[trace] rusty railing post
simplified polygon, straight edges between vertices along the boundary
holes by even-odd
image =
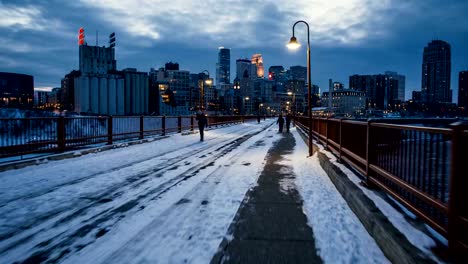
[[[463,207],[468,198],[467,193],[465,189],[468,183],[463,166],[466,161],[463,156],[463,138],[463,127],[462,122],[457,122],[452,124],[452,140],[451,171],[449,192],[449,207],[448,230],[448,244],[450,253],[454,257],[456,262],[465,259],[468,255],[468,251],[466,248],[467,239],[466,234],[463,230],[468,230],[462,225],[466,225],[467,209]],[[465,218],[464,223],[462,222],[462,218]]]
[[[367,122],[366,142],[366,186],[369,187],[370,187],[370,170],[371,158],[373,161],[374,156],[372,155],[375,155],[373,147],[374,141],[373,143],[373,138],[371,134],[372,130],[371,129],[371,123],[370,118]]]
[[[329,150],[328,149],[328,145],[329,133],[328,134],[329,128],[328,130],[329,124],[329,117],[327,117],[327,119],[325,121],[325,138],[326,136],[325,149]]]
[[[113,118],[114,117],[110,116],[108,118],[108,143],[106,144],[111,145],[113,144]]]
[[[144,117],[142,114],[140,117],[140,123],[139,138],[140,140],[144,138]]]
[[[166,116],[162,116],[162,122],[161,126],[162,125],[161,129],[162,131],[162,136],[165,136],[166,134]]]
[[[58,149],[60,152],[64,152],[65,150],[66,143],[65,140],[65,120],[63,116],[59,116],[57,120],[57,135]]]
[[[342,154],[342,122],[343,120],[344,119],[340,118],[339,129],[339,156],[338,161],[341,162]]]
[[[181,133],[182,131],[182,118],[179,114],[178,119],[178,133]]]

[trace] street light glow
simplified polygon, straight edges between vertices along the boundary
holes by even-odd
[[[206,81],[205,79],[205,83],[208,85],[211,85],[212,84],[212,80],[211,79],[207,79]]]
[[[292,36],[288,44],[286,45],[288,49],[295,50],[296,50],[301,46],[299,42],[297,41],[296,37]]]

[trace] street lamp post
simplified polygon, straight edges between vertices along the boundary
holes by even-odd
[[[237,77],[235,81],[234,79],[234,86],[233,84],[234,91],[234,95],[236,99],[236,105],[238,108],[238,114],[240,114],[239,97],[238,92],[240,89],[240,84],[238,80],[237,81]]]
[[[292,111],[294,115],[295,115],[297,111],[297,107],[295,97],[295,92],[288,91],[290,92],[286,93],[290,96],[292,96],[292,104],[291,109],[293,109],[293,111]]]
[[[309,156],[312,156],[313,152],[312,135],[312,122],[311,99],[311,77],[310,54],[310,31],[308,23],[302,20],[298,20],[300,21],[295,22],[292,28],[292,36],[287,46],[290,49],[297,49],[301,46],[300,45],[295,36],[294,32],[295,26],[299,23],[304,23],[307,27],[308,42],[307,43],[307,64],[308,84],[308,115],[309,125],[308,123],[309,129],[308,136],[309,152]]]
[[[208,78],[206,81],[205,79],[201,80],[201,87],[200,85],[201,90],[200,103],[201,110],[203,110],[205,108],[204,105],[204,84],[211,85],[212,83],[212,82],[209,78],[209,72],[206,70],[205,70],[200,73],[207,73]]]
[[[244,115],[248,114],[246,113],[249,112],[251,111],[246,111],[247,109],[247,105],[246,101],[248,101],[251,99],[247,96],[242,98],[244,99],[243,101],[243,105]]]

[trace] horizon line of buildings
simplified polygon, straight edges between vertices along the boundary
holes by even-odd
[[[51,92],[33,91],[33,77],[28,75],[0,73],[0,107],[24,106],[31,109],[33,105],[42,108],[59,108],[83,114],[110,115],[190,115],[193,111],[202,109],[221,114],[273,114],[281,112],[295,112],[306,113],[307,101],[307,68],[299,65],[284,69],[282,65],[270,66],[266,77],[265,73],[262,54],[254,54],[251,59],[236,59],[236,78],[231,82],[231,67],[230,48],[219,47],[215,77],[216,85],[207,71],[195,73],[180,69],[178,63],[169,62],[159,69],[151,68],[149,72],[141,72],[134,68],[118,70],[115,58],[115,33],[109,35],[109,47],[90,46],[82,39],[79,44],[79,70],[74,70],[64,76],[60,88],[54,88]],[[348,89],[340,82],[329,82],[329,91],[321,94],[318,86],[312,85],[312,106],[329,107],[336,115],[351,116],[360,116],[367,110],[399,111],[405,107],[405,76],[391,71],[382,74],[350,76]],[[423,54],[421,91],[414,91],[410,103],[419,103],[423,105],[440,104],[451,104],[452,92],[450,88],[451,60],[450,44],[440,40],[434,40],[425,47]],[[458,105],[465,109],[468,104],[468,71],[460,71],[459,76],[459,92]],[[17,81],[14,86],[14,79],[27,79],[28,83]]]

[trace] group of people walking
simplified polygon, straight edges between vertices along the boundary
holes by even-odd
[[[280,114],[277,120],[276,124],[280,125],[279,126],[279,133],[281,133],[283,132],[283,128],[285,121],[286,123],[286,132],[289,133],[290,126],[291,122],[291,114],[288,113],[284,119],[283,116],[280,112]]]
[[[198,122],[199,131],[200,135],[200,141],[204,141],[204,128],[208,126],[207,118],[205,113],[201,111],[198,111],[196,115],[196,119]],[[284,118],[282,114],[280,114],[277,120],[276,124],[280,125],[279,126],[279,133],[282,133],[283,131],[284,124],[286,123],[286,132],[289,133],[292,116],[289,112]],[[260,123],[260,115],[258,115],[257,118],[258,123]]]

